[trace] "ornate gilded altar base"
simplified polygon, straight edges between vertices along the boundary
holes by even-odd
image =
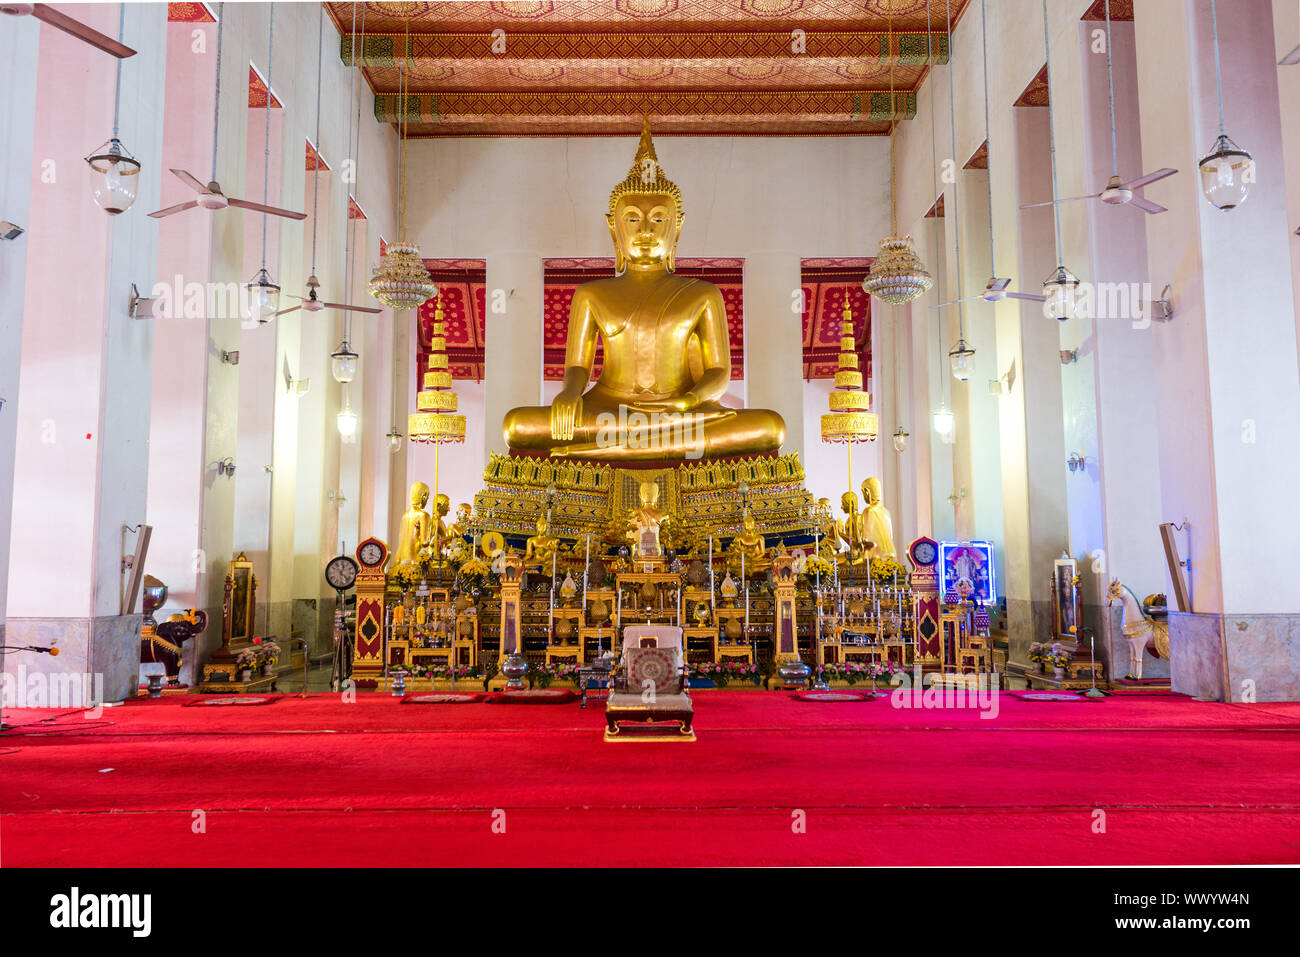
[[[769,542],[788,537],[792,543],[811,538],[812,495],[803,488],[805,474],[797,454],[710,460],[706,462],[640,467],[617,467],[586,461],[494,454],[484,473],[484,489],[475,496],[472,531],[477,534],[493,530],[503,533],[512,546],[521,547],[550,510],[551,534],[576,542],[591,534],[596,542],[611,541],[637,503],[640,483],[651,480],[659,487],[659,504],[671,518],[669,541],[688,531],[696,546],[733,537],[740,531],[746,504]]]

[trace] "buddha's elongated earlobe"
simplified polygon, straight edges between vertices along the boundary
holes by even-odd
[[[617,235],[614,218],[612,214],[607,214],[606,218],[615,252],[615,269],[616,275],[621,275],[625,270],[627,264],[625,256]]]
[[[684,220],[684,218],[679,217],[666,256],[666,267],[669,272],[675,271],[675,261],[677,245],[679,240]]]

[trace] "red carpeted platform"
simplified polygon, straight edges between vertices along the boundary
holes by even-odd
[[[452,708],[404,707],[390,696],[363,694],[350,704],[333,695],[283,696],[271,708],[183,707],[189,696],[133,701],[90,720],[79,713],[5,711],[5,720],[25,727],[0,736],[0,865],[305,865],[1186,864],[1300,862],[1300,704],[1224,705],[1175,697],[1115,697],[1102,702],[1027,703],[1003,693],[996,718],[982,720],[976,710],[895,709],[889,700],[809,704],[785,694],[720,690],[695,693],[697,743],[608,746],[602,741],[603,705],[512,708],[472,703]],[[1096,810],[1106,811],[1105,833],[1094,833]]]

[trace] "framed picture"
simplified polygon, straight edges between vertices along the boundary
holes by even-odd
[[[229,575],[232,581],[230,643],[252,640],[255,627],[255,602],[256,580],[253,573],[253,565],[242,552],[229,564]]]
[[[1078,608],[1078,591],[1075,585],[1077,574],[1077,562],[1071,558],[1059,558],[1054,563],[1052,589],[1054,626],[1053,630],[1056,640],[1067,641],[1077,640]]]
[[[994,561],[994,548],[991,542],[985,541],[953,542],[939,542],[939,571],[941,600],[946,603],[955,603],[968,600],[984,604],[997,602],[996,579]]]

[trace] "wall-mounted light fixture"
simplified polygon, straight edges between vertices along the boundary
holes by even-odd
[[[1078,349],[1073,349],[1071,350],[1060,350],[1060,360],[1062,365],[1067,365],[1077,363],[1078,359]]]
[[[1148,312],[1150,319],[1163,322],[1171,320],[1173,313],[1173,309],[1169,296],[1171,285],[1167,284],[1162,291],[1159,299],[1153,299],[1149,305]]]
[[[238,350],[230,351],[222,350],[221,355],[221,361],[226,364],[235,365],[239,365],[240,353]]]
[[[1071,472],[1084,471],[1086,466],[1086,458],[1082,453],[1074,452],[1068,457],[1067,464]]]
[[[216,462],[215,467],[218,475],[224,475],[228,477],[233,477],[235,470],[235,464],[232,457],[226,457]]]
[[[7,240],[14,240],[24,232],[23,228],[9,221],[0,221],[0,239]]]

